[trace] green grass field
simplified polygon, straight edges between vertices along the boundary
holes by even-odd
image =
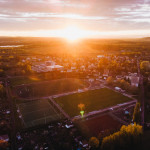
[[[71,78],[66,78],[64,79],[52,80],[52,81],[36,83],[37,84],[32,84],[25,86],[24,85],[16,86],[15,89],[16,94],[20,97],[25,98],[41,97],[53,95],[60,94],[66,92],[74,91],[75,90],[84,88],[88,86],[88,84],[84,81],[79,79]],[[21,90],[21,95],[20,93]]]
[[[38,100],[25,103],[18,105],[21,115],[22,114],[24,126],[26,127],[30,127],[42,124],[44,124],[58,120],[62,119],[61,115],[54,110],[47,99],[42,99],[44,100]]]
[[[34,77],[30,76],[32,77],[17,77],[11,78],[9,79],[11,83],[12,87],[13,86],[24,84],[28,84],[42,81],[39,77]]]
[[[116,105],[117,104],[123,103],[131,100],[130,98],[126,97],[123,95],[119,93],[112,90],[105,88],[101,88],[103,89],[93,90],[81,93],[77,93],[72,95],[68,95],[63,97],[59,97],[54,100],[68,113],[71,117],[79,115],[81,113],[79,113],[80,111],[78,107],[78,104],[83,103],[85,106],[85,112],[87,113],[92,111],[101,109]]]

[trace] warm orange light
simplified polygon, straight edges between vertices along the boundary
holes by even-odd
[[[73,26],[69,26],[71,27],[68,27],[61,31],[61,36],[66,39],[67,39],[67,41],[71,42],[75,42],[84,37],[84,31],[83,31],[77,27]]]

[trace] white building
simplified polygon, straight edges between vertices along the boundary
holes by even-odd
[[[72,69],[68,69],[67,72],[72,72]]]
[[[117,91],[121,91],[121,88],[117,87],[115,87],[116,92]]]
[[[44,63],[48,66],[54,66],[55,64],[55,62],[53,61],[47,61]]]
[[[101,58],[105,56],[103,55],[97,55],[97,58]]]
[[[93,82],[94,80],[94,78],[90,78],[89,81],[89,82]]]
[[[131,86],[133,86],[138,87],[139,83],[139,79],[140,79],[138,75],[136,74],[138,73],[130,73],[129,76],[126,76],[126,79],[129,79],[131,82]]]
[[[75,67],[71,67],[71,70],[75,70],[77,68]]]
[[[30,68],[34,71],[37,72],[42,72],[55,71],[61,71],[65,68],[63,66],[57,65],[51,65],[42,64],[38,65],[34,65]]]
[[[108,69],[104,69],[103,77],[104,75],[104,77],[108,77],[109,73],[109,70]]]
[[[53,65],[51,66],[46,66],[47,71],[61,71],[65,68],[63,66],[57,65]]]

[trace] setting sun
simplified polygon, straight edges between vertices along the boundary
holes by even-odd
[[[61,36],[66,39],[70,42],[75,42],[84,37],[84,31],[79,28],[74,26],[69,26],[71,27],[68,27],[61,31]]]

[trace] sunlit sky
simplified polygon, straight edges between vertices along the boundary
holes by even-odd
[[[128,37],[143,37],[150,36],[150,0],[0,0],[0,36],[35,36],[58,37],[64,37],[69,38],[73,36],[76,38],[80,37],[82,38],[86,37],[90,38],[105,38]]]

